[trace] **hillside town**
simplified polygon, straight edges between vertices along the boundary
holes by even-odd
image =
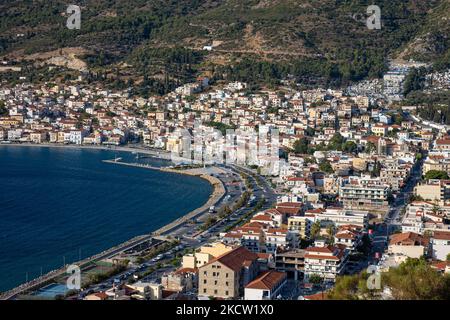
[[[442,273],[450,273],[450,135],[447,126],[427,124],[414,114],[414,107],[392,106],[391,101],[375,96],[360,95],[332,89],[250,91],[246,83],[236,82],[210,86],[208,78],[202,76],[194,83],[187,84],[164,96],[153,96],[148,99],[132,97],[127,91],[113,92],[84,84],[82,80],[67,85],[48,83],[40,85],[25,84],[0,88],[0,142],[6,145],[18,144],[110,147],[131,145],[177,155],[185,154],[185,132],[194,143],[196,132],[220,132],[214,141],[204,141],[204,149],[226,145],[226,130],[265,133],[278,148],[276,156],[256,157],[252,163],[231,163],[230,167],[245,168],[258,185],[262,179],[276,196],[273,201],[263,194],[244,203],[250,214],[233,218],[234,210],[208,213],[219,225],[206,226],[211,236],[197,243],[195,235],[176,237],[176,249],[158,250],[159,255],[149,263],[132,255],[127,257],[126,271],[119,275],[112,275],[99,286],[90,285],[86,290],[66,295],[68,299],[102,300],[115,299],[237,299],[254,300],[287,299],[324,300],[339,277],[360,273],[373,265],[378,273],[397,267],[408,258],[425,258],[428,264]],[[393,299],[390,290],[380,290],[379,295],[384,299]],[[265,167],[275,164],[277,170],[265,171]],[[252,186],[244,188],[252,195]],[[250,140],[242,139],[244,144],[250,144]],[[152,272],[142,272],[151,266]],[[392,95],[399,91],[391,88]]]

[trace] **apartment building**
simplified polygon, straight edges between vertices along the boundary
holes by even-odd
[[[325,245],[326,242],[316,241],[314,247],[310,247],[306,249],[305,258],[305,263],[304,272],[306,281],[313,275],[317,275],[329,281],[335,281],[337,275],[341,275],[343,272],[347,261],[348,253],[345,246],[339,245]]]
[[[308,239],[310,234],[310,229],[313,223],[313,219],[315,218],[308,215],[305,216],[292,216],[287,219],[288,223],[288,231],[292,233],[297,233],[299,238],[304,239]]]
[[[276,252],[279,247],[284,248],[288,247],[288,246],[292,245],[291,241],[288,238],[288,231],[287,229],[279,228],[268,228],[266,232],[265,233],[265,252],[270,253],[276,253]]]
[[[305,250],[296,248],[296,249],[283,250],[279,250],[276,255],[275,260],[275,268],[276,270],[285,272],[287,274],[288,278],[292,278],[296,280],[300,279],[303,275],[305,262]]]
[[[389,187],[385,185],[365,184],[353,183],[348,183],[340,187],[340,191],[339,193],[340,199],[343,203],[345,208],[350,209],[359,209],[368,210],[372,212],[387,212],[389,208],[388,198],[389,194]]]
[[[441,139],[437,139],[435,143],[435,148],[436,150],[450,152],[450,136],[447,136]]]
[[[353,225],[365,228],[368,226],[369,218],[369,212],[361,210],[351,210],[343,208],[327,208],[326,210],[316,214],[315,215],[316,220],[319,220],[323,224],[331,223],[336,226]]]
[[[450,201],[450,180],[442,180],[432,179],[434,180],[429,180],[424,183],[417,185],[414,190],[415,195],[420,197],[426,201],[435,202],[440,205],[445,205],[446,202]]]
[[[243,295],[245,286],[257,276],[258,272],[257,255],[251,252],[244,247],[239,247],[214,259],[205,265],[199,268],[199,296],[214,297],[227,299],[228,298],[237,298]]]
[[[423,175],[424,175],[429,171],[433,170],[440,171],[444,171],[448,173],[450,173],[450,155],[447,151],[447,153],[434,154],[427,157],[425,161],[424,162],[422,170]]]

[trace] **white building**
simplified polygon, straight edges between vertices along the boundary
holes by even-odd
[[[287,278],[286,273],[272,270],[263,273],[251,282],[247,284],[244,290],[244,300],[271,300],[277,297],[282,289],[286,283]]]

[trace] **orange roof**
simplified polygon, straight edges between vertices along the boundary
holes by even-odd
[[[270,215],[262,214],[264,215],[260,215],[254,216],[251,218],[251,221],[257,220],[264,221],[272,221],[272,219]]]
[[[326,300],[327,298],[327,293],[323,292],[320,292],[312,295],[304,296],[305,300]]]
[[[286,273],[272,270],[271,271],[267,271],[262,273],[258,277],[248,284],[247,284],[246,288],[252,289],[271,290],[278,285],[278,284],[286,279]]]
[[[406,232],[408,233],[404,233],[394,234],[391,236],[390,245],[420,245],[424,246],[428,245],[428,239],[421,235],[413,232]]]
[[[177,270],[176,269],[175,274],[191,273],[195,273],[197,272],[197,268],[181,268]]]
[[[214,259],[208,263],[201,267],[202,268],[213,263],[218,262],[226,266],[236,272],[240,272],[239,271],[244,265],[257,260],[258,256],[254,253],[251,252],[244,247],[240,246]]]
[[[440,231],[434,231],[433,236],[434,239],[443,240],[450,240],[450,232]]]

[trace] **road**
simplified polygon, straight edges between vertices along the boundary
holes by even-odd
[[[375,261],[374,256],[376,252],[383,253],[387,248],[389,235],[396,230],[398,230],[401,226],[402,213],[408,202],[410,196],[413,192],[414,188],[421,179],[422,172],[423,160],[420,160],[415,163],[411,171],[410,177],[405,185],[398,194],[388,213],[384,218],[383,223],[379,224],[373,233],[372,250],[370,259],[371,263]]]

